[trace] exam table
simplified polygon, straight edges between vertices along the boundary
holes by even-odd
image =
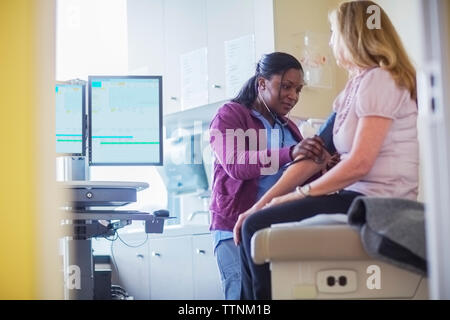
[[[428,299],[428,291],[427,280],[425,276],[370,257],[363,247],[359,233],[347,224],[347,216],[343,214],[324,214],[299,222],[278,224],[259,231],[252,237],[252,256],[255,264],[271,263],[272,299]]]

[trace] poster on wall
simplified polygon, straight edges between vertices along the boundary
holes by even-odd
[[[225,41],[225,60],[226,92],[226,96],[231,98],[235,97],[244,84],[250,77],[254,75],[256,62],[255,61],[255,50],[254,35],[252,34],[228,41]]]
[[[323,88],[331,89],[333,86],[333,77],[335,66],[332,50],[329,45],[330,34],[307,31],[293,35],[293,42],[295,45],[295,54],[299,59],[304,70],[304,75],[305,81],[308,87]]]
[[[205,47],[180,55],[181,75],[181,109],[184,110],[208,104],[208,84],[207,49],[208,48]]]

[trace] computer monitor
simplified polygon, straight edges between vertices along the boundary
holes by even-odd
[[[89,165],[163,165],[162,110],[162,76],[89,76],[89,82],[88,86],[89,92],[89,148]]]
[[[85,107],[85,84],[80,84],[58,83],[55,88],[56,94],[56,153],[59,155],[85,156]]]
[[[198,193],[208,189],[208,180],[202,158],[201,139],[201,135],[187,135],[187,136],[171,138],[166,140],[165,151],[165,165],[157,170],[159,172],[169,193],[173,195],[180,195],[192,193]]]

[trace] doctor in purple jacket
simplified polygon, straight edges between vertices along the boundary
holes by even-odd
[[[300,93],[304,85],[302,66],[296,58],[286,53],[276,52],[263,56],[257,64],[255,75],[249,79],[237,96],[218,110],[210,125],[211,145],[215,155],[214,174],[210,210],[213,217],[210,228],[214,236],[214,251],[221,276],[223,291],[226,299],[240,299],[241,277],[239,251],[233,240],[233,228],[240,213],[244,212],[254,205],[277,181],[283,173],[283,167],[301,154],[317,162],[323,160],[323,141],[318,137],[303,139],[296,125],[286,117],[298,101]]]

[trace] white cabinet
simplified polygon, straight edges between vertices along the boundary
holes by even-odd
[[[164,0],[164,22],[163,26],[164,32],[164,83],[163,87],[164,107],[164,114],[176,112],[181,110],[181,74],[180,59],[181,55],[207,46],[206,9],[206,0]]]
[[[195,235],[171,237],[165,237],[157,239],[152,239],[150,243],[150,253],[151,257],[150,270],[150,292],[151,299],[162,299],[175,300],[179,299],[188,300],[206,299],[211,300],[215,300],[224,299],[221,288],[220,276],[213,252],[212,234],[204,234],[202,235]]]
[[[224,299],[221,286],[220,276],[213,250],[213,243],[211,234],[207,234],[203,235],[195,235],[192,237],[193,261],[194,296],[194,299],[207,300],[220,299]]]
[[[193,290],[192,263],[193,256],[191,252],[192,244],[192,237],[188,236],[180,237],[169,237],[158,239],[152,239],[149,246],[151,258],[150,275],[150,285],[151,299],[165,299],[169,300],[184,299],[192,299]]]
[[[118,282],[128,293],[131,296],[138,300],[148,300],[150,297],[149,276],[149,272],[148,241],[144,242],[147,237],[145,233],[136,233],[134,234],[124,234],[120,236],[123,241],[117,240],[113,243],[112,250],[112,256],[114,260]],[[116,283],[115,278],[112,283]]]
[[[164,71],[164,39],[163,24],[164,26],[163,15],[164,9],[163,4],[164,0],[127,0],[128,36],[128,66],[129,74],[134,75],[163,75]],[[163,78],[163,87],[165,83]]]
[[[197,234],[188,234],[184,233],[174,236],[165,234],[161,235],[150,235],[145,243],[147,235],[143,232],[120,235],[122,241],[118,240],[113,242],[112,253],[114,268],[112,283],[119,285],[137,300],[219,300],[224,299],[221,287],[220,277],[213,250],[213,239],[211,233]],[[100,254],[109,254],[111,246],[109,241],[104,239],[95,242],[95,253]]]
[[[233,98],[226,95],[226,73],[225,42],[251,35],[255,35],[255,61],[260,57],[261,53],[273,51],[274,47],[273,34],[273,16],[272,0],[151,0],[128,0],[127,4],[128,18],[128,42],[129,72],[136,74],[151,74],[163,76],[163,104],[164,114],[170,114],[182,110],[182,83],[181,56],[203,49],[206,53],[206,87],[204,92],[200,90],[202,98],[194,99],[207,103],[212,103]],[[191,70],[193,74],[200,74],[199,66],[194,63]],[[192,108],[198,105],[187,105]]]
[[[234,97],[226,97],[226,86],[225,69],[226,65],[225,50],[225,42],[245,36],[254,34],[255,23],[254,12],[254,0],[206,0],[207,10],[208,49],[208,58],[209,104]]]

